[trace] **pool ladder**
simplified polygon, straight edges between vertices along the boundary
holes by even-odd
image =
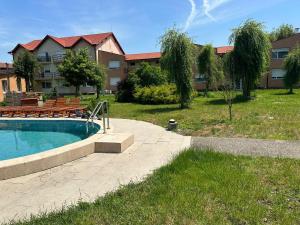
[[[106,129],[110,129],[109,112],[109,105],[108,101],[103,101],[101,102],[99,101],[96,106],[93,110],[91,114],[87,120],[86,123],[93,122],[94,119],[97,114],[101,111],[103,124],[103,129],[104,133],[106,133]],[[107,127],[106,124],[106,119],[107,121]]]

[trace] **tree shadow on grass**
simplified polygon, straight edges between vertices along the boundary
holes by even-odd
[[[275,93],[272,95],[282,96],[286,96],[293,95],[297,94],[295,92],[291,93],[289,92],[286,92],[282,93]]]
[[[206,105],[225,105],[227,104],[225,100],[221,98],[222,99],[217,99],[211,100],[206,102]],[[239,95],[237,96],[233,99],[233,104],[241,103],[245,103],[250,101],[252,100],[246,99],[241,95]]]
[[[162,108],[154,108],[144,109],[140,109],[139,112],[144,113],[154,114],[155,113],[167,113],[176,111],[180,111],[181,109],[177,107],[164,107]]]

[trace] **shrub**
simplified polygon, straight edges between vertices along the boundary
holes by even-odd
[[[128,78],[127,78],[122,81],[118,83],[118,87],[117,88],[118,90],[115,96],[117,102],[132,102],[134,99],[133,92],[134,94],[135,84]]]
[[[145,104],[174,104],[179,102],[179,98],[177,94],[176,93],[176,87],[177,86],[168,84],[168,85],[153,86],[147,87],[140,87],[136,88],[134,95],[134,100],[137,102]]]

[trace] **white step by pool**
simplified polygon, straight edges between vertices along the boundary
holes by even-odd
[[[97,141],[95,143],[95,153],[121,153],[131,146],[134,142],[134,135],[129,133],[110,133],[112,134],[107,134],[105,135]]]

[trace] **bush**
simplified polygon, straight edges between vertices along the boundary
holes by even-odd
[[[118,90],[115,96],[117,102],[132,102],[134,100],[134,96],[133,95],[135,87],[134,83],[129,79],[127,78],[122,81],[118,83]]]
[[[179,102],[179,98],[177,94],[176,93],[176,87],[175,85],[171,85],[167,84],[169,85],[152,86],[148,87],[140,87],[136,88],[134,95],[134,100],[137,102],[145,104],[174,104]]]

